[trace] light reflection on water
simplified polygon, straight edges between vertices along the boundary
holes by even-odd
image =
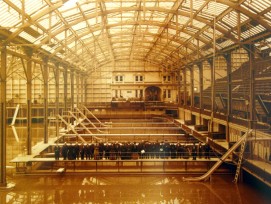
[[[46,203],[134,203],[178,203],[193,204],[208,203],[212,204],[223,203],[228,204],[232,203],[237,204],[253,203],[266,204],[271,202],[262,196],[259,192],[244,184],[235,185],[232,181],[232,176],[212,176],[211,181],[206,182],[190,183],[182,181],[182,176],[170,175],[99,175],[95,176],[91,175],[66,175],[62,176],[17,176],[13,179],[16,184],[15,188],[10,191],[4,191],[0,192],[1,198],[1,204],[12,203],[31,203],[35,204]]]
[[[27,130],[26,123],[17,123],[19,124],[15,124],[16,131],[18,135],[19,141],[20,142],[17,142],[10,126],[8,124],[6,128],[7,134],[7,140],[6,138],[7,144],[7,153],[6,158],[8,166],[13,164],[9,163],[10,161],[11,160],[19,155],[25,155],[27,152]],[[41,123],[32,123],[31,128],[31,132],[32,140],[31,138],[32,147],[36,145],[38,143],[44,140],[44,125]],[[49,137],[55,137],[54,129],[50,127],[49,132]]]

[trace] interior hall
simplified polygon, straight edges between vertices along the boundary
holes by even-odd
[[[0,204],[81,203],[215,203],[260,204],[270,203],[271,177],[271,2],[266,0],[1,0],[0,5],[0,199]]]

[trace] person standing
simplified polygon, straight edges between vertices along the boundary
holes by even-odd
[[[79,143],[78,145],[77,141],[74,147],[75,155],[75,159],[79,160],[80,150]]]
[[[193,144],[192,149],[192,156],[193,160],[196,160],[197,153],[197,149],[195,144]]]
[[[198,151],[198,155],[200,159],[202,156],[202,149],[201,142],[199,142]]]
[[[80,150],[80,156],[81,160],[84,160],[85,152],[85,145],[82,143]]]
[[[55,156],[55,160],[59,160],[60,154],[60,149],[59,145],[56,145],[54,149]]]
[[[88,143],[87,142],[85,149],[86,160],[90,160],[91,154],[91,149]]]
[[[208,143],[205,145],[205,150],[204,148],[205,153],[205,157],[206,159],[210,159],[210,147]]]
[[[63,158],[63,160],[66,160],[67,159],[68,149],[66,142],[65,142],[62,148],[62,153],[61,151]]]

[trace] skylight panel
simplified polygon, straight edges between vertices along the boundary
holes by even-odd
[[[49,15],[48,14],[39,19],[39,21],[38,21],[41,26],[47,29],[49,29]]]
[[[120,22],[120,18],[114,18],[110,17],[112,18],[107,18],[107,23],[110,24],[116,24],[116,23]]]
[[[109,34],[112,35],[118,33],[119,33],[119,29],[111,28],[109,30]]]
[[[237,27],[238,23],[238,14],[234,11],[231,12],[227,15],[223,17],[222,21],[231,26],[232,28]],[[240,23],[242,23],[248,20],[249,18],[246,16],[242,14],[240,16]]]
[[[122,4],[123,7],[131,7],[136,6],[136,2],[132,2],[126,1],[128,2],[123,1]]]
[[[187,29],[186,30],[190,33],[192,32],[194,34],[198,32],[199,30],[193,27],[189,26],[185,28]]]
[[[206,26],[206,24],[201,22],[194,19],[193,22],[193,26],[194,26],[198,28],[202,28]]]
[[[151,18],[155,18],[153,14],[153,12],[147,10],[143,13],[142,11],[141,15],[141,19],[148,20]]]
[[[206,44],[204,43],[200,40],[197,41],[199,42],[197,42],[200,48],[201,47]]]
[[[181,8],[186,8],[190,9],[191,5],[191,1],[194,1],[192,2],[193,10],[197,10],[201,8],[204,2],[204,1],[189,0],[187,0],[183,2]]]
[[[43,8],[48,4],[43,3],[45,2],[41,0],[30,1],[32,0],[26,0],[25,3],[25,12],[29,15],[31,16],[33,14],[40,11]]]
[[[171,9],[174,4],[174,2],[159,2],[159,7],[163,7],[169,9]]]
[[[164,22],[167,16],[166,13],[155,11],[151,12],[146,12],[147,15],[145,15],[145,19],[143,20],[147,20],[148,22],[148,20],[157,21]]]
[[[19,8],[22,8],[22,1],[20,0],[10,0],[11,2]]]
[[[137,46],[143,46],[148,47],[153,44],[152,43],[151,41],[149,42],[145,40],[146,41],[138,41],[136,45]]]
[[[55,36],[57,39],[61,41],[65,39],[65,31],[62,32]]]
[[[221,47],[224,48],[225,48],[234,44],[235,43],[231,40],[227,40],[221,43],[220,44]]]
[[[270,11],[263,16],[267,19],[265,19],[268,23],[271,24],[271,11]],[[268,20],[267,20],[268,19]]]
[[[32,43],[35,43],[33,42],[37,39],[36,38],[30,35],[26,32],[25,33],[24,31],[20,33],[19,36],[27,40]]]
[[[88,34],[83,36],[79,39],[86,41],[88,41],[93,38],[92,34]]]
[[[94,17],[96,18],[91,18],[87,20],[90,26],[91,25],[100,24],[102,21],[100,16],[96,17],[98,18]]]
[[[96,30],[98,31],[94,31],[92,34],[95,36],[99,36],[101,34],[101,30]]]
[[[121,7],[121,3],[117,2],[105,2],[105,4],[107,9],[111,9],[120,8]]]
[[[42,48],[43,49],[51,53],[51,47],[50,47],[47,45],[43,45],[41,46]]]
[[[230,30],[233,28],[229,26],[229,25],[222,21],[219,21],[215,24],[225,29]]]
[[[179,42],[173,41],[171,42],[173,46],[177,48],[177,47],[181,45]]]
[[[83,5],[83,2],[80,6],[84,11],[89,10],[94,10],[96,7],[96,2],[89,2],[85,3]]]
[[[83,18],[81,14],[82,13],[80,13],[77,11],[72,13],[70,12],[69,14],[67,11],[66,15],[64,15],[62,14],[65,19],[65,21],[70,22],[77,21],[78,19],[82,19]]]
[[[87,26],[85,21],[81,21],[83,22],[80,22],[72,26],[72,29],[76,31],[82,30],[83,29],[87,27],[85,26]]]
[[[35,26],[34,25],[32,25],[28,27],[25,27],[23,30],[27,33],[33,37],[38,38],[40,36],[41,36],[42,31]]]
[[[74,42],[73,40],[72,42],[68,44],[69,49],[70,48],[74,48],[76,44],[75,40]]]
[[[67,0],[69,1],[65,1],[61,8],[59,9],[61,12],[75,7],[77,2],[80,0]]]
[[[58,52],[57,54],[56,52],[56,56],[58,56],[60,58],[64,58],[64,55]]]
[[[149,42],[153,42],[154,41],[154,37],[150,36],[146,36],[145,34],[144,39],[147,40]]]
[[[244,38],[249,38],[256,35],[257,34],[258,34],[266,30],[263,26],[259,25],[258,26],[252,27],[246,31],[241,33],[241,36]]]
[[[210,1],[207,5],[207,6],[202,10],[206,13],[212,16],[215,16],[219,15],[227,9],[228,9],[228,6],[224,4],[219,3],[214,1]]]
[[[201,35],[201,37],[206,39],[208,41],[212,39],[213,37],[213,32],[208,32],[204,31]]]
[[[170,29],[170,28],[166,31],[172,35],[175,35],[176,34],[176,30],[174,29]]]
[[[182,32],[179,34],[180,38],[185,39],[185,40],[190,38],[191,36],[183,32]]]
[[[157,6],[157,3],[154,1],[146,1],[145,4],[146,7],[153,7]]]
[[[184,16],[180,16],[179,14],[178,19],[178,23],[182,25],[186,24],[190,19],[190,18]]]
[[[270,8],[270,1],[268,0],[255,1],[255,0],[254,1],[250,0],[246,0],[241,6],[245,8],[247,10],[249,10],[254,13],[260,13],[266,10],[266,9]]]
[[[64,22],[60,21],[59,22],[53,25],[53,27],[51,27],[51,33],[59,33],[59,32],[64,30],[63,27],[63,23]]]
[[[214,18],[214,16],[203,12],[199,12],[201,13],[197,14],[197,16],[205,19],[209,21],[212,21]]]
[[[13,8],[9,6],[5,3],[1,1],[0,4],[1,11],[0,14],[0,25],[1,27],[5,27],[9,28],[13,27],[21,21],[21,17],[18,12],[13,9]]]
[[[155,34],[157,34],[159,29],[159,27],[151,26],[149,26],[148,29],[149,32]]]

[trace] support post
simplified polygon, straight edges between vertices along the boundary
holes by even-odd
[[[67,88],[68,90],[68,79],[67,81],[68,77],[68,73],[67,68],[64,68],[63,74],[64,84],[64,111],[67,112],[67,100],[68,96],[67,98],[68,93]]]
[[[81,86],[80,85],[81,95],[81,105],[84,104],[84,75],[82,72],[80,79],[82,80],[80,82],[82,83],[80,84]]]
[[[202,124],[202,115],[201,115],[203,108],[204,110],[203,103],[203,64],[201,61],[198,65],[199,71],[199,85],[200,83],[199,88],[199,100],[200,116],[200,124]]]
[[[1,113],[0,122],[0,187],[5,187],[7,186],[6,177],[6,77],[7,59],[7,55],[6,46],[2,46],[4,47],[1,47],[1,61],[0,82],[1,88],[0,107],[0,115]]]
[[[70,75],[71,79],[71,108],[75,107],[74,106],[74,71],[71,67]]]
[[[43,71],[42,69],[43,74],[43,78],[44,84],[43,82],[44,92],[44,122],[43,120],[44,126],[44,143],[48,143],[48,92],[49,72],[48,63],[48,59],[49,58],[45,57],[43,59]]]
[[[227,118],[226,135],[226,141],[230,142],[230,133],[229,126],[230,118],[232,111],[232,79],[231,60],[231,55],[232,54],[228,53],[224,55],[224,56],[226,60],[227,66],[227,81],[228,85],[227,90],[228,88],[227,94],[228,92],[227,101]]]
[[[211,115],[210,126],[209,128],[210,132],[213,132],[214,127],[213,123],[215,108],[215,56],[214,58],[209,60],[209,63],[211,67]]]
[[[88,104],[87,103],[87,97],[88,93],[87,88],[87,79],[85,76],[83,81],[84,85],[83,83],[84,89],[84,98],[85,96],[84,101],[84,105]]]
[[[193,64],[190,68],[190,84],[191,98],[190,100],[191,102],[190,106],[191,108],[194,107],[194,68]]]
[[[25,47],[24,50],[26,54],[27,58],[26,69],[27,90],[27,155],[31,155],[32,153],[32,135],[31,131],[32,127],[32,119],[31,115],[32,109],[32,59],[33,51],[31,48],[27,47]],[[23,60],[22,61],[23,63]]]
[[[183,105],[184,110],[183,112],[184,114],[183,117],[184,122],[186,118],[185,115],[186,117],[185,110],[185,109],[187,105],[187,85],[186,70],[186,66],[183,70],[184,82],[184,88],[183,101]]]
[[[250,77],[250,84],[249,97],[250,95],[249,102],[249,128],[252,129],[254,128],[255,112],[255,69],[254,67],[256,66],[253,66],[255,61],[254,51],[254,47],[253,45],[249,45],[249,51],[250,49],[249,55],[249,59]]]
[[[79,78],[80,76],[78,72],[76,72],[76,102],[75,103],[77,108],[79,105],[79,103],[80,99],[79,101],[80,89],[79,83],[80,79]]]
[[[55,110],[56,120],[58,121],[58,118],[57,116],[59,115],[59,64],[57,64],[59,63],[55,64],[55,90],[56,88],[55,93],[56,93],[55,98],[56,103]],[[56,136],[58,139],[59,133],[59,122],[58,122],[56,124]]]

